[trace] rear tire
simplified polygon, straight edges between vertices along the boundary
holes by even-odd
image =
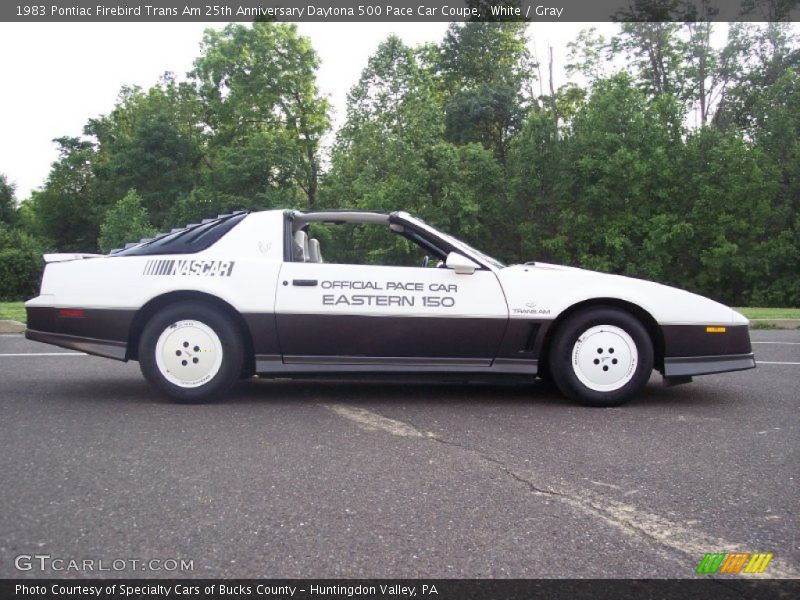
[[[648,381],[653,368],[654,358],[653,344],[647,331],[640,321],[625,311],[611,307],[594,307],[579,312],[571,316],[559,327],[549,354],[549,371],[558,389],[567,397],[587,406],[598,407],[618,406],[626,402],[642,390]]]
[[[182,403],[203,403],[220,399],[240,377],[243,370],[244,352],[243,343],[237,334],[238,328],[230,317],[207,304],[195,301],[169,305],[154,315],[146,325],[141,335],[138,353],[141,371],[149,383],[159,392],[174,401]]]

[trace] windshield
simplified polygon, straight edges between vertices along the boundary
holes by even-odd
[[[460,248],[474,255],[485,262],[496,268],[505,268],[506,265],[482,252],[478,250],[466,243],[429,225],[421,219],[404,214],[402,218],[428,231],[433,233],[456,248]]]

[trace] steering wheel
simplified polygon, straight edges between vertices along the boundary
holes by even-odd
[[[424,268],[427,268],[429,263],[429,256],[427,255],[425,255],[422,260],[422,264],[420,265]]]

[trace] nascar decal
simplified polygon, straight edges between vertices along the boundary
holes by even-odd
[[[207,276],[230,277],[233,271],[235,265],[235,261],[214,260],[176,259],[159,259],[155,260],[148,260],[145,265],[143,275],[148,275]]]
[[[430,308],[442,307],[450,308],[455,306],[455,298],[451,296],[427,295],[419,297],[401,292],[440,292],[457,294],[459,287],[455,284],[425,283],[419,282],[409,282],[389,281],[384,284],[376,281],[322,281],[321,286],[324,290],[348,290],[385,292],[400,292],[399,294],[344,293],[328,294],[322,294],[322,305],[327,306],[400,306],[413,307],[418,305]]]

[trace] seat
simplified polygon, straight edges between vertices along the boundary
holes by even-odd
[[[294,260],[297,262],[305,262],[309,261],[309,250],[308,237],[305,231],[300,230],[294,233]]]
[[[316,263],[322,263],[323,261],[321,254],[319,240],[311,238],[308,241],[309,245],[309,249],[310,261]]]

